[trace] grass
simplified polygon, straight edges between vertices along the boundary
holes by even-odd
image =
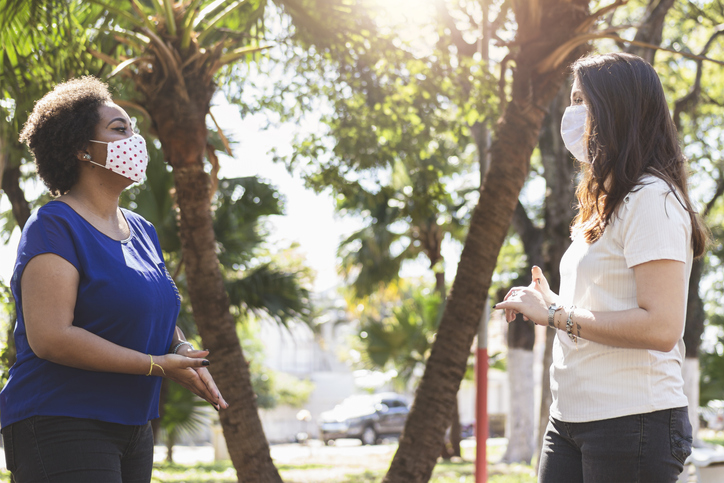
[[[706,442],[711,444],[720,445],[724,446],[724,433],[720,432],[715,432],[712,436],[708,437],[703,437],[702,440]]]
[[[154,465],[152,483],[237,483],[236,474],[230,461],[224,461],[211,464],[196,464],[192,465],[170,464],[165,463]],[[386,469],[378,470],[365,470],[360,473],[345,474],[340,478],[336,477],[325,480],[318,480],[313,476],[314,470],[325,469],[331,470],[335,467],[327,465],[316,465],[277,465],[281,476],[286,483],[376,483],[380,482],[386,473]],[[435,483],[475,483],[474,466],[472,462],[464,461],[456,463],[444,462],[436,466],[430,482]],[[534,483],[536,479],[531,466],[519,465],[507,465],[507,469],[502,471],[489,468],[488,483]],[[0,482],[9,483],[10,479],[9,471],[0,470]],[[304,473],[312,473],[307,477]]]
[[[181,465],[164,463],[155,465],[151,483],[236,483],[234,470],[229,460],[212,464]],[[308,464],[302,465],[286,465],[277,465],[283,480],[287,483],[375,483],[380,482],[386,473],[386,469],[365,470],[323,480],[316,479],[317,471],[321,469],[325,470],[342,469],[327,465]],[[459,462],[441,462],[436,466],[430,481],[434,483],[475,483],[474,466],[472,462],[463,460]],[[507,465],[507,470],[503,471],[489,468],[489,483],[534,483],[536,479],[530,466],[522,465]]]
[[[397,445],[389,445],[389,452],[371,457],[359,458],[337,458],[333,461],[325,461],[323,455],[316,458],[302,458],[289,461],[277,461],[276,465],[283,480],[287,483],[379,483],[386,473]],[[155,463],[151,483],[237,483],[236,473],[229,460],[212,463],[181,464]],[[436,465],[430,483],[474,483],[474,447],[464,447],[463,457],[448,461],[441,461]],[[489,483],[534,483],[536,480],[533,468],[529,465],[488,463]],[[488,456],[490,462],[499,460],[505,448],[498,446],[489,446]],[[6,483],[10,481],[9,471],[0,470],[0,483]]]
[[[381,454],[363,458],[348,457],[344,458],[336,457],[332,460],[325,460],[324,456],[300,458],[291,461],[275,462],[283,480],[287,483],[375,483],[380,482],[386,473],[395,450],[396,445],[389,445],[389,451]],[[228,483],[235,482],[235,471],[228,460],[211,464],[182,465],[178,464],[159,463],[154,466],[153,483]],[[442,460],[436,465],[430,483],[475,483],[474,454],[474,447],[465,447],[463,451],[463,457],[447,461]],[[536,480],[533,468],[529,465],[488,463],[489,483],[534,483]],[[488,454],[490,461],[499,461],[505,448],[500,446],[490,446]]]

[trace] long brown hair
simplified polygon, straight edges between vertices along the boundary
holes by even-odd
[[[691,218],[693,252],[696,257],[701,256],[706,248],[708,233],[699,216],[692,208],[687,186],[687,161],[681,151],[660,80],[652,66],[640,57],[623,52],[583,57],[573,64],[572,70],[585,96],[589,114],[584,138],[592,164],[583,170],[583,177],[576,190],[579,206],[578,214],[574,220],[572,230],[583,235],[589,244],[600,238],[627,194],[640,185],[640,179],[645,173],[655,176],[666,182],[674,195],[689,213]]]

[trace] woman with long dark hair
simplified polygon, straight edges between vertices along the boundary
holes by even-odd
[[[577,189],[578,213],[572,225],[572,243],[562,259],[560,296],[553,293],[539,267],[533,267],[533,283],[528,287],[514,287],[495,308],[505,309],[508,322],[519,313],[539,325],[548,325],[556,330],[550,379],[553,399],[538,472],[541,482],[675,482],[691,449],[692,437],[681,370],[684,355],[683,332],[692,259],[704,253],[708,235],[688,197],[686,158],[682,155],[661,84],[655,71],[645,60],[631,54],[613,53],[582,58],[573,65],[574,80],[570,105],[562,118],[561,133],[566,147],[582,163],[582,176]]]

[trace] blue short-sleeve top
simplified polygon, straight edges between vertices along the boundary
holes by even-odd
[[[130,227],[130,235],[125,241],[114,240],[99,231],[62,201],[51,201],[31,216],[23,229],[11,284],[17,312],[17,318],[14,334],[17,352],[17,361],[10,370],[8,382],[0,394],[0,423],[2,427],[33,416],[65,416],[94,419],[122,424],[141,425],[158,416],[161,377],[88,371],[57,364],[37,357],[28,344],[22,306],[21,276],[29,261],[38,255],[46,253],[56,254],[71,263],[80,274],[73,324],[118,345],[148,354],[159,355],[167,353],[171,343],[180,305],[179,293],[165,266],[159,242],[154,227],[140,216],[126,210],[121,210]]]

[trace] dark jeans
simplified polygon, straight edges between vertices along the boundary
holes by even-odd
[[[87,419],[51,416],[34,416],[2,428],[7,466],[11,472],[15,483],[55,482],[84,483],[148,483],[151,479],[153,459],[153,439],[150,423],[140,426],[133,426]]]
[[[547,427],[541,454],[539,473],[539,483],[572,483],[576,482],[597,483],[656,483],[675,482],[683,469],[683,464],[691,452],[692,444],[692,431],[686,407],[584,423],[566,423],[551,418]]]

